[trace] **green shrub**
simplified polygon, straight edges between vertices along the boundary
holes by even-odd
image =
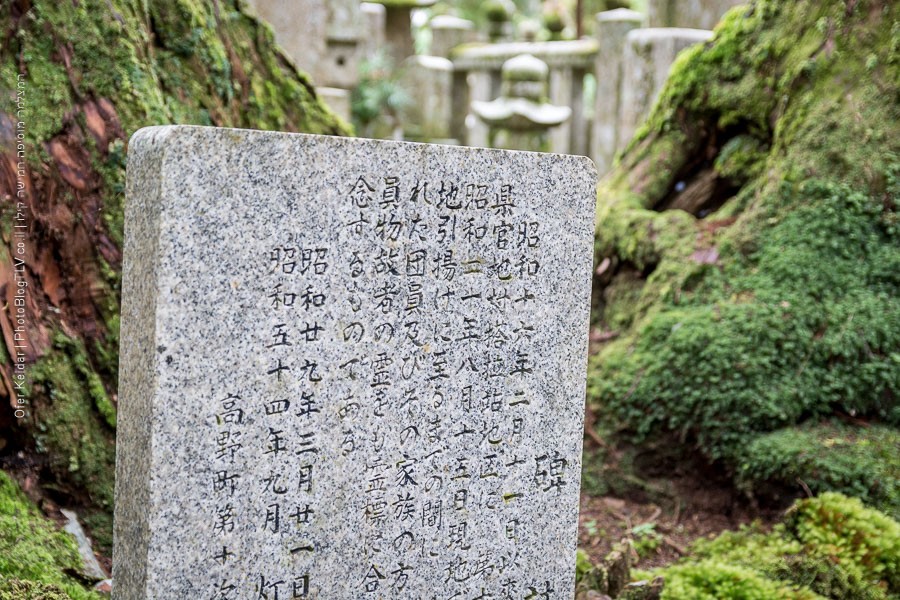
[[[852,427],[835,422],[782,429],[756,438],[740,451],[737,457],[737,481],[740,487],[750,492],[765,491],[773,485],[798,489],[801,481],[815,494],[832,490],[856,497],[896,518],[900,515],[900,432],[890,427],[874,426],[864,428]]]

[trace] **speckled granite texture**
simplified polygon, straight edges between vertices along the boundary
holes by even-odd
[[[117,600],[246,599],[570,599],[573,594],[596,177],[591,161],[581,157],[198,127],[143,128],[130,139],[122,320],[113,597]]]

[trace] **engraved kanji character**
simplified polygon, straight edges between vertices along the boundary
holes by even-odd
[[[282,346],[290,346],[293,344],[288,341],[288,334],[285,323],[279,323],[274,326],[274,331],[271,336],[274,340],[271,344],[267,344],[265,347],[270,349],[271,348]]]
[[[235,529],[234,510],[232,505],[229,503],[225,505],[216,507],[216,518],[214,524],[214,532],[223,534],[231,532]]]
[[[289,490],[285,487],[277,484],[281,477],[281,474],[270,473],[269,477],[263,479],[265,493],[270,491],[277,495],[286,494]]]
[[[462,201],[458,198],[459,187],[456,183],[444,181],[442,180],[440,189],[438,192],[438,198],[437,207],[446,206],[446,208],[454,210],[462,208]]]
[[[408,575],[405,573],[413,567],[403,564],[402,562],[398,562],[398,568],[391,572],[394,577],[391,587],[395,592],[399,592],[407,586]]]
[[[438,242],[442,244],[448,242],[456,241],[456,215],[440,215],[438,222]]]
[[[390,207],[396,207],[399,199],[399,178],[395,176],[388,176],[383,178],[384,183],[385,185],[379,205],[383,209]]]
[[[212,558],[224,566],[227,561],[228,557],[232,556],[235,554],[229,551],[224,545],[221,552],[217,555]]]
[[[270,427],[267,430],[269,430],[266,446],[265,454],[272,454],[276,456],[281,452],[285,452],[287,448],[285,445],[283,434],[283,430],[276,430]]]
[[[291,403],[286,399],[281,399],[279,400],[274,400],[269,402],[264,405],[265,412],[267,416],[279,414],[286,412],[289,408]]]
[[[385,579],[385,577],[377,568],[374,563],[367,572],[363,579],[363,587],[367,593],[373,593],[377,591],[381,580]]]
[[[474,208],[482,211],[487,205],[489,201],[487,190],[488,190],[488,186],[483,184],[470,183],[466,185],[465,192],[465,209]]]
[[[413,517],[416,511],[415,503],[415,499],[408,491],[403,494],[398,493],[396,501],[392,503],[395,518],[401,521],[405,521]]]
[[[259,578],[259,582],[256,587],[256,591],[258,592],[257,600],[279,600],[279,587],[285,584],[284,580],[274,581],[271,580],[267,581],[264,575],[260,573]]]
[[[321,381],[321,376],[317,374],[318,363],[311,361],[308,359],[304,359],[304,364],[300,367],[301,379],[307,379],[311,382],[316,382]]]
[[[321,412],[319,408],[317,408],[317,404],[312,393],[302,392],[301,395],[301,399],[299,405],[300,411],[295,416],[310,418],[312,414]]]
[[[240,475],[235,473],[230,473],[226,470],[223,470],[215,472],[215,478],[213,484],[213,488],[215,492],[228,491],[230,495],[233,495]]]
[[[289,366],[283,365],[281,360],[282,359],[278,358],[275,365],[267,371],[267,375],[276,375],[277,380],[280,381],[282,372],[291,370]]]
[[[318,292],[309,284],[301,296],[301,301],[305,310],[309,310],[310,307],[320,307],[324,305],[326,298],[324,294]]]
[[[310,522],[311,517],[315,512],[315,510],[311,508],[309,504],[305,504],[302,509],[300,505],[296,505],[295,512],[287,516],[296,520],[296,525],[307,524]]]
[[[300,438],[299,443],[299,448],[295,454],[299,456],[308,453],[318,453],[318,448],[314,446],[315,442],[314,437],[314,432],[310,432],[308,433],[300,434],[298,437]]]
[[[353,205],[358,208],[367,208],[373,200],[375,188],[370,185],[363,176],[359,176],[348,194],[348,198],[352,201]]]
[[[311,492],[313,473],[313,465],[303,465],[298,470],[299,477],[298,482],[298,491]]]
[[[500,191],[495,196],[495,202],[491,207],[497,215],[509,217],[512,213],[512,209],[516,207],[512,193],[512,185],[508,184],[505,184],[500,187]]]
[[[428,527],[433,527],[438,530],[440,530],[442,521],[442,500],[427,500],[422,507],[422,516],[421,521],[423,526]]]
[[[466,241],[470,243],[474,243],[484,238],[487,233],[487,226],[484,224],[477,221],[474,217],[471,217],[464,223],[462,231]]]
[[[263,530],[267,529],[276,534],[280,528],[280,506],[277,502],[267,506],[265,518],[263,525]]]
[[[217,422],[219,425],[224,424],[243,424],[244,411],[237,406],[237,402],[241,397],[233,394],[229,394],[226,398],[220,401],[223,411],[217,414]]]
[[[304,322],[304,328],[299,332],[306,342],[318,341],[318,335],[324,328],[320,326],[316,321],[311,325],[308,323]]]

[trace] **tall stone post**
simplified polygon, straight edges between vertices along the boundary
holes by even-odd
[[[675,28],[648,28],[633,30],[627,34],[623,70],[623,77],[620,98],[620,122],[617,134],[617,149],[625,147],[649,112],[668,76],[671,66],[679,52],[695,44],[705,42],[711,38],[713,32],[704,30]]]
[[[617,9],[596,14],[595,36],[599,45],[595,68],[595,74],[597,83],[592,140],[590,154],[596,164],[599,175],[605,173],[611,166],[617,147],[617,129],[621,112],[620,99],[623,63],[626,37],[630,31],[641,26],[643,17],[640,13],[626,9]]]

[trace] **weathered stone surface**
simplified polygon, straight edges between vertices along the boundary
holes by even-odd
[[[449,60],[438,56],[411,56],[405,62],[401,71],[400,84],[409,95],[411,100],[408,105],[401,109],[401,119],[407,139],[429,141],[450,138],[450,132],[453,65]]]
[[[750,3],[746,0],[647,0],[647,19],[648,27],[654,28],[661,27],[670,27],[708,29],[713,29],[725,13],[731,8],[737,5]]]
[[[335,0],[325,3],[315,0],[246,0],[260,17],[271,24],[278,43],[299,68],[310,75],[314,84],[347,89],[356,85],[361,46],[360,41],[364,25],[364,14],[357,0]]]
[[[236,598],[365,598],[529,597],[572,598],[573,588],[596,173],[587,158],[280,133],[187,127],[141,129],[129,142],[114,565],[115,599],[214,598],[221,590]]]
[[[430,55],[449,58],[452,49],[462,44],[477,41],[477,33],[474,22],[449,15],[440,15],[431,19],[429,25],[432,35]]]
[[[707,41],[712,37],[712,32],[703,30],[675,28],[632,29],[627,35],[626,39],[619,107],[619,124],[617,128],[617,148],[621,149],[625,147],[649,111],[668,77],[669,72],[679,52],[693,45]]]
[[[594,116],[591,155],[601,176],[610,169],[617,149],[618,129],[621,109],[620,104],[621,84],[623,77],[623,59],[626,37],[629,31],[640,27],[643,17],[639,12],[626,9],[616,9],[595,14],[595,24],[594,35],[599,47],[596,60],[595,73],[597,83]]]

